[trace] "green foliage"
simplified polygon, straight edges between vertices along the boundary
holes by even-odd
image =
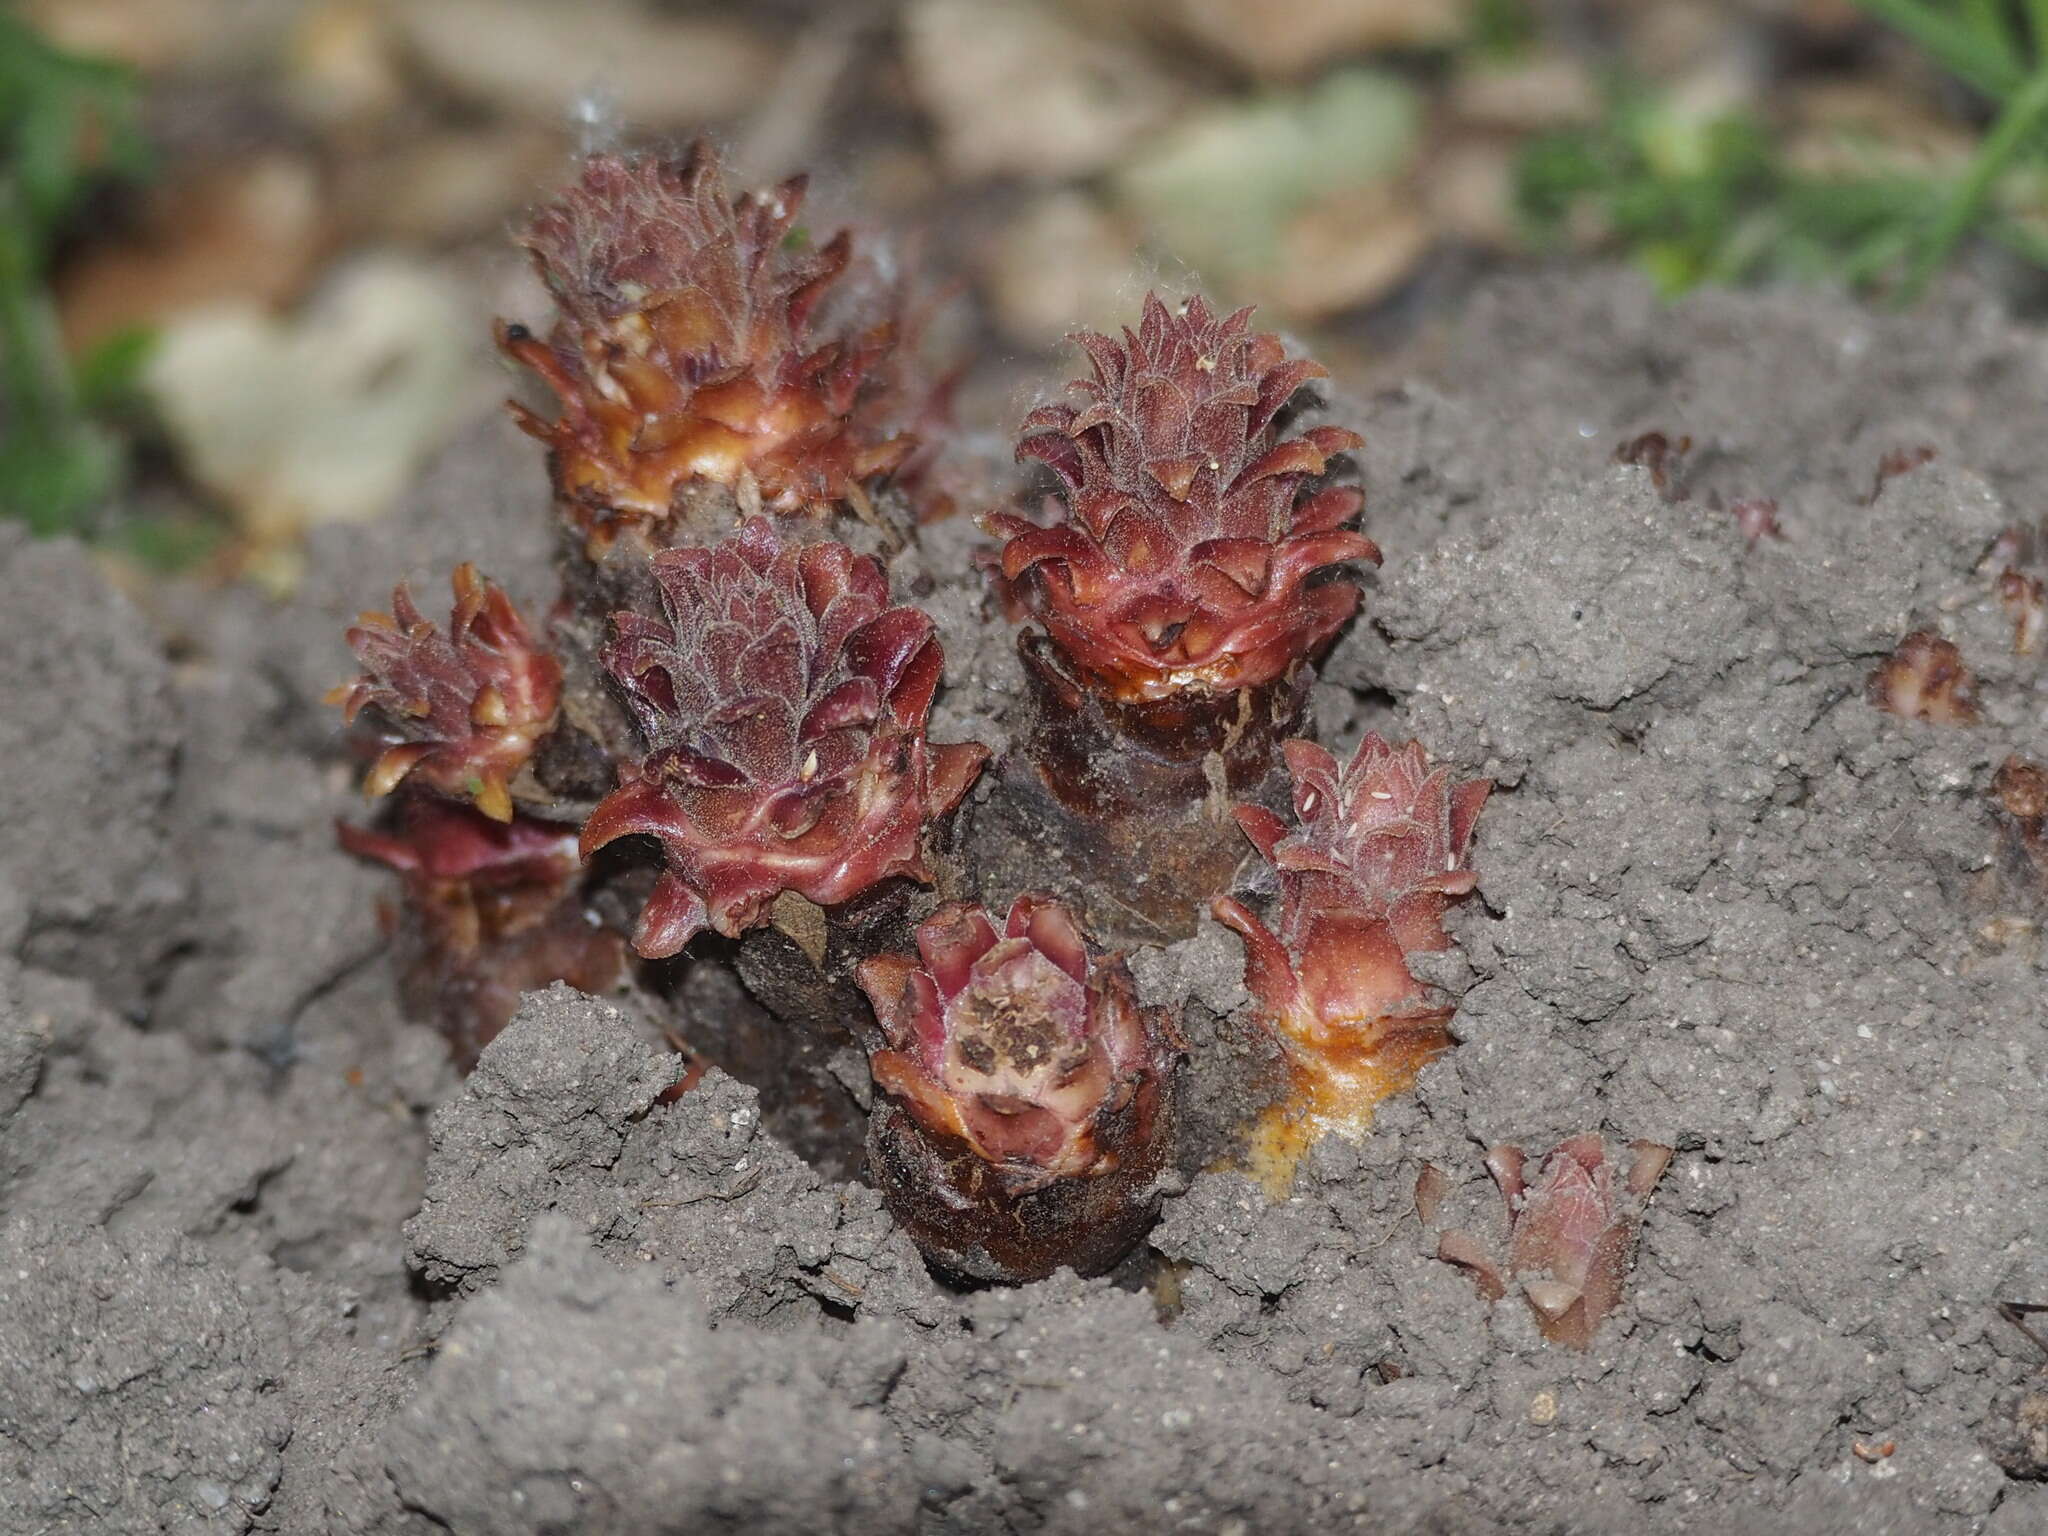
[[[1481,56],[1496,58],[1511,58],[1524,52],[1536,39],[1539,28],[1530,0],[1472,0],[1466,46]]]
[[[1587,225],[1631,254],[1668,296],[1704,283],[1734,283],[1770,278],[1833,279],[1863,286],[1897,272],[1915,228],[1939,207],[1940,187],[1927,179],[1874,167],[1866,174],[1823,179],[1793,170],[1765,126],[1748,116],[1688,117],[1664,99],[1617,87],[1601,120],[1587,127],[1539,137],[1526,146],[1517,169],[1518,209],[1539,236],[1555,238],[1570,225]]]
[[[123,444],[107,423],[125,404],[148,345],[145,336],[115,337],[76,363],[64,355],[47,287],[52,246],[93,186],[104,176],[142,174],[147,154],[138,130],[134,81],[125,69],[55,50],[17,18],[0,11],[0,514],[23,518],[39,533],[84,531],[119,481],[124,462]]]
[[[2027,0],[2021,5],[2008,5],[2005,0],[1860,0],[1865,8],[1913,38],[1947,69],[1998,104],[1998,114],[1965,173],[1948,192],[1918,247],[1901,294],[1915,297],[1968,233],[1984,227],[2038,261],[2038,240],[2023,227],[2000,223],[1996,191],[2005,174],[2024,161],[2040,162],[2044,145],[2042,128],[2048,117],[2048,0]]]
[[[1603,118],[1589,127],[1538,137],[1525,146],[1517,166],[1518,209],[1539,239],[1591,231],[1628,252],[1668,295],[1699,285],[1776,278],[1825,279],[1914,299],[1966,238],[1975,234],[2001,243],[2036,265],[2048,266],[2048,239],[2014,188],[2032,193],[2048,163],[2048,0],[1859,0],[1873,16],[1895,27],[1998,109],[1992,125],[1961,174],[1943,176],[1888,164],[1874,145],[1859,169],[1851,145],[1843,145],[1847,169],[1821,176],[1795,168],[1766,124],[1750,116],[1691,117],[1666,98],[1623,85],[1612,89]]]
[[[2048,10],[2042,0],[2025,0],[2024,6],[2009,6],[2005,0],[1858,0],[1861,8],[1905,34],[1950,73],[1994,101],[2006,101],[2021,90],[2033,69],[2029,58],[2040,52]]]

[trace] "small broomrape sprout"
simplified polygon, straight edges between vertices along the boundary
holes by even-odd
[[[1873,705],[1899,716],[1939,724],[1967,725],[1978,719],[1975,703],[1976,680],[1963,661],[1958,647],[1932,631],[1922,630],[1909,634],[1871,676],[1867,689]]]
[[[547,340],[515,326],[501,328],[500,345],[545,380],[560,400],[561,415],[550,423],[514,406],[522,428],[549,445],[558,495],[586,527],[598,532],[617,521],[665,517],[679,487],[696,478],[727,486],[776,513],[819,510],[859,492],[860,482],[896,469],[913,445],[873,418],[894,411],[888,381],[877,373],[898,338],[892,310],[848,323],[820,324],[820,314],[853,253],[847,231],[813,249],[797,226],[807,178],[794,177],[765,194],[728,197],[718,154],[700,141],[682,161],[601,154],[587,161],[578,182],[534,218],[523,239],[561,315]]]
[[[2048,768],[2015,754],[2007,757],[1993,776],[1992,793],[1997,804],[2032,836],[2038,838],[2048,820]]]
[[[522,994],[561,979],[591,994],[607,992],[623,975],[625,951],[618,935],[596,924],[580,898],[581,865],[574,827],[519,815],[503,823],[433,796],[407,795],[390,830],[374,831],[343,824],[336,829],[343,849],[396,870],[403,876],[410,922],[401,935],[401,970],[410,1007],[439,1024],[463,1070],[511,1018]]]
[[[1906,448],[1893,448],[1880,455],[1870,490],[1863,499],[1865,505],[1874,504],[1883,492],[1888,482],[1925,466],[1937,457],[1937,450],[1931,445],[1922,444]]]
[[[365,793],[376,799],[408,780],[455,799],[470,800],[490,819],[507,823],[514,813],[508,786],[556,719],[562,673],[555,659],[536,645],[506,594],[465,562],[453,571],[454,607],[446,635],[422,616],[403,585],[394,590],[392,614],[365,613],[346,636],[366,672],[328,695],[351,724],[366,706],[372,706],[397,739],[381,754],[364,781]]]
[[[1645,469],[1656,493],[1666,502],[1682,502],[1691,499],[1683,478],[1685,463],[1693,448],[1691,435],[1681,435],[1675,438],[1662,431],[1654,429],[1618,444],[1612,456],[1612,463]]]
[[[766,518],[754,518],[715,548],[665,550],[653,562],[666,619],[617,612],[602,661],[625,697],[649,750],[586,821],[580,843],[586,856],[622,837],[647,833],[660,841],[666,866],[641,916],[633,943],[647,959],[673,955],[706,926],[732,937],[757,922],[776,895],[790,890],[824,907],[840,903],[893,876],[929,880],[922,853],[923,828],[959,803],[989,755],[980,744],[928,746],[924,729],[943,663],[931,619],[913,607],[891,607],[882,564],[836,543],[784,544]]]
[[[1246,945],[1246,985],[1287,1055],[1294,1091],[1256,1130],[1252,1150],[1253,1169],[1276,1194],[1285,1191],[1299,1157],[1324,1132],[1357,1136],[1369,1125],[1375,1103],[1409,1085],[1420,1068],[1451,1043],[1447,1027],[1452,1010],[1411,975],[1406,956],[1452,947],[1441,921],[1448,902],[1473,890],[1477,876],[1465,863],[1474,826],[1491,784],[1481,779],[1454,785],[1449,768],[1432,769],[1418,742],[1397,748],[1369,733],[1342,772],[1331,753],[1309,740],[1288,741],[1283,751],[1294,782],[1295,826],[1262,807],[1241,806],[1235,813],[1244,832],[1280,874],[1281,908],[1277,933],[1233,897],[1215,901],[1214,915],[1241,935]]]
[[[1991,541],[1975,567],[1978,575],[1993,576],[2009,568],[2015,568],[2029,563],[2034,539],[2031,531],[2025,524],[2013,524],[2002,529]]]
[[[1158,1178],[1169,1164],[1175,1115],[1175,1067],[1184,1046],[1163,1011],[1141,1008],[1122,956],[1094,956],[1069,910],[1047,895],[1018,896],[1000,932],[987,912],[966,902],[945,905],[917,929],[918,958],[892,955],[869,959],[857,971],[880,1025],[880,1043],[870,1052],[874,1080],[885,1096],[870,1123],[870,1164],[892,1209],[934,1263],[956,1274],[1013,1283],[1045,1276],[1064,1264],[1088,1275],[1113,1267],[1149,1225],[1160,1198]]]
[[[2005,830],[2019,865],[2034,872],[2043,893],[2048,893],[2048,767],[2015,754],[2007,757],[1996,772],[1991,785],[1991,798],[2008,819]]]
[[[1319,649],[1356,611],[1360,593],[1353,582],[1312,580],[1340,562],[1381,558],[1373,541],[1345,526],[1363,506],[1357,488],[1308,488],[1333,456],[1361,446],[1357,434],[1327,425],[1282,439],[1275,418],[1302,385],[1327,373],[1313,361],[1287,358],[1278,337],[1251,331],[1249,308],[1218,319],[1198,297],[1173,310],[1151,294],[1136,332],[1077,335],[1094,375],[1072,385],[1084,403],[1047,405],[1029,415],[1017,454],[1046,463],[1065,487],[1045,527],[1013,513],[990,513],[985,526],[1004,539],[999,570],[1011,597],[1034,616],[1090,689],[1115,701],[1155,700],[1188,690],[1227,693],[1282,678]]]
[[[1729,507],[1729,512],[1749,548],[1753,550],[1766,538],[1781,541],[1785,538],[1779,519],[1779,503],[1775,498],[1755,497],[1737,500]]]
[[[1525,1183],[1525,1152],[1514,1146],[1495,1147],[1485,1159],[1507,1206],[1510,1235],[1506,1263],[1498,1263],[1472,1235],[1459,1229],[1442,1233],[1437,1256],[1470,1271],[1485,1299],[1496,1302],[1518,1287],[1533,1310],[1539,1331],[1551,1342],[1578,1349],[1589,1348],[1604,1319],[1616,1308],[1632,1261],[1644,1205],[1672,1157],[1672,1148],[1640,1139],[1630,1145],[1631,1160],[1619,1183],[1600,1135],[1586,1132],[1560,1143],[1543,1161],[1534,1185]]]
[[[2012,648],[2015,655],[2033,655],[2039,648],[2044,631],[2048,631],[2048,588],[2039,577],[2008,567],[2001,572],[1996,581],[1997,596],[2013,624]]]

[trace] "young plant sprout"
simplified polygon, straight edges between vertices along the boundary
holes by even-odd
[[[626,782],[593,811],[581,832],[585,855],[628,835],[647,834],[660,841],[665,867],[634,932],[635,949],[648,959],[672,956],[706,926],[733,937],[760,920],[768,903],[786,889],[824,906],[842,903],[892,876],[929,881],[922,848],[926,825],[958,804],[989,755],[979,744],[928,746],[924,727],[943,664],[931,620],[913,607],[891,606],[882,565],[837,543],[785,544],[763,517],[713,548],[667,550],[653,561],[664,617],[628,612],[613,615],[614,638],[601,655],[645,738],[647,755],[622,767]]]
[[[1753,550],[1765,539],[1782,541],[1785,537],[1779,518],[1780,507],[1776,498],[1751,497],[1737,500],[1729,506],[1729,513],[1749,548]]]
[[[1190,933],[1203,898],[1225,886],[1237,856],[1218,832],[1220,789],[1253,799],[1268,791],[1278,743],[1302,724],[1311,661],[1358,609],[1361,593],[1340,567],[1381,558],[1375,543],[1350,527],[1364,501],[1359,489],[1320,483],[1335,457],[1360,447],[1356,433],[1327,424],[1285,434],[1282,413],[1303,386],[1326,371],[1251,327],[1249,309],[1217,317],[1198,296],[1175,308],[1149,295],[1137,330],[1077,336],[1092,373],[1070,387],[1080,401],[1045,405],[1027,417],[1017,453],[1050,469],[1060,487],[1040,520],[1001,510],[983,521],[1002,541],[997,571],[1006,602],[1038,625],[1019,640],[1040,711],[1026,754],[1052,844],[1113,889],[1113,900],[1086,903],[1113,922],[1118,909],[1138,913],[1155,939]]]
[[[1484,1298],[1494,1302],[1519,1289],[1534,1314],[1539,1331],[1551,1342],[1582,1350],[1590,1347],[1603,1322],[1616,1309],[1632,1262],[1644,1206],[1670,1160],[1673,1149],[1646,1141],[1632,1143],[1627,1170],[1618,1172],[1599,1134],[1583,1133],[1558,1144],[1541,1162],[1534,1183],[1525,1181],[1527,1158],[1521,1147],[1495,1147],[1485,1159],[1506,1206],[1509,1236],[1505,1261],[1496,1260],[1476,1238],[1460,1229],[1444,1232],[1437,1256],[1470,1271]]]
[[[1904,718],[1946,725],[1967,725],[1976,721],[1976,680],[1953,643],[1926,629],[1909,634],[1892,654],[1873,672],[1868,684],[1869,700],[1880,708]]]
[[[557,494],[579,524],[603,537],[618,522],[658,522],[669,518],[680,490],[705,481],[736,490],[743,506],[775,512],[824,514],[903,462],[913,443],[891,425],[896,405],[881,369],[898,336],[895,315],[832,302],[855,250],[846,230],[813,247],[798,224],[807,178],[794,177],[765,193],[729,197],[719,156],[701,142],[683,160],[596,155],[560,200],[537,215],[522,239],[561,316],[546,340],[520,327],[503,327],[500,344],[549,384],[561,406],[553,422],[518,410],[521,426],[548,445]]]
[[[2029,883],[2038,894],[2048,897],[2048,767],[2015,754],[2007,757],[1996,771],[1991,784],[1991,799],[2002,814],[2000,820],[2010,864],[2032,877]]]
[[[1370,1125],[1374,1104],[1409,1085],[1422,1066],[1449,1046],[1450,1004],[1413,977],[1407,957],[1451,948],[1442,918],[1449,902],[1472,891],[1478,878],[1467,861],[1473,827],[1492,784],[1482,779],[1455,784],[1449,768],[1432,768],[1419,743],[1394,747],[1369,733],[1342,771],[1329,751],[1304,739],[1287,742],[1284,754],[1294,782],[1293,824],[1263,807],[1241,806],[1235,814],[1244,833],[1279,874],[1281,900],[1276,930],[1234,897],[1218,898],[1214,915],[1241,935],[1246,947],[1246,984],[1286,1054],[1291,1090],[1254,1133],[1252,1168],[1275,1194],[1285,1192],[1301,1153],[1325,1132],[1357,1136]]]
[[[393,593],[392,614],[366,612],[346,636],[366,672],[329,695],[351,725],[367,706],[393,737],[365,778],[364,789],[372,798],[385,796],[407,779],[445,795],[470,801],[493,821],[509,822],[514,814],[510,784],[556,721],[562,667],[535,643],[506,594],[465,562],[453,572],[454,607],[446,634],[422,616],[402,584]]]
[[[1015,899],[1001,928],[978,906],[950,903],[916,929],[917,956],[883,955],[865,962],[858,973],[880,1025],[870,1064],[883,1098],[869,1124],[870,1165],[892,1209],[929,1255],[957,1275],[1012,1283],[1043,1277],[1064,1264],[1088,1275],[1113,1267],[1149,1225],[1160,1198],[1158,1178],[1169,1166],[1175,1120],[1175,1069],[1184,1046],[1164,1012],[1140,1007],[1123,957],[1094,955],[1072,913],[1048,895],[1028,893]]]
[[[2032,655],[2039,651],[2044,632],[2048,632],[2048,585],[2039,577],[2008,566],[2000,572],[1996,582],[1997,595],[2013,626],[2012,650],[2015,655]]]
[[[1306,359],[1288,359],[1278,337],[1251,331],[1249,309],[1217,318],[1198,297],[1173,310],[1156,295],[1147,297],[1140,326],[1118,340],[1094,333],[1078,336],[1093,374],[1071,386],[1083,403],[1045,405],[1027,417],[1018,452],[1051,468],[1064,490],[1044,527],[1013,513],[992,513],[987,524],[1004,539],[1000,569],[1013,594],[1044,628],[1058,657],[1091,692],[1120,703],[1152,702],[1183,694],[1228,694],[1275,681],[1320,648],[1358,607],[1359,591],[1350,583],[1314,583],[1311,578],[1342,561],[1380,559],[1373,541],[1346,527],[1364,503],[1356,488],[1309,488],[1334,456],[1362,445],[1355,432],[1327,425],[1282,438],[1275,421],[1299,388],[1326,371]]]

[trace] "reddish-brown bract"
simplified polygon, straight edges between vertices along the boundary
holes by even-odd
[[[1485,1159],[1507,1206],[1510,1235],[1505,1266],[1495,1260],[1468,1232],[1442,1233],[1437,1256],[1471,1271],[1484,1297],[1497,1302],[1518,1284],[1532,1309],[1539,1329],[1549,1341],[1585,1350],[1618,1302],[1632,1261],[1644,1203],[1671,1159],[1671,1148],[1646,1141],[1631,1144],[1631,1160],[1618,1185],[1601,1136],[1587,1132],[1560,1143],[1542,1163],[1535,1185],[1525,1184],[1525,1152],[1514,1146],[1495,1147]]]
[[[618,612],[602,660],[626,697],[649,751],[585,822],[581,844],[586,855],[626,835],[649,834],[662,844],[666,868],[641,916],[634,947],[649,959],[674,954],[706,925],[732,937],[759,920],[769,901],[787,889],[823,906],[840,903],[895,875],[927,880],[921,845],[925,825],[958,804],[989,754],[979,744],[928,746],[924,727],[943,663],[931,620],[913,607],[891,607],[882,565],[837,543],[784,544],[766,519],[755,518],[714,548],[666,550],[653,562],[666,619]]]
[[[1908,635],[1893,653],[1873,672],[1868,684],[1869,700],[1880,708],[1905,718],[1940,724],[1972,724],[1977,718],[1975,699],[1976,681],[1955,645],[1932,631],[1922,630]]]
[[[508,822],[514,812],[508,786],[555,720],[562,673],[554,658],[535,644],[506,594],[464,562],[453,573],[454,608],[446,635],[421,615],[402,584],[393,593],[393,614],[365,613],[346,635],[366,674],[329,695],[352,724],[365,706],[373,707],[397,739],[381,755],[364,780],[366,793],[381,798],[405,779],[475,805],[494,821]]]
[[[876,1084],[888,1098],[871,1123],[870,1162],[893,1208],[929,1254],[957,1273],[1012,1282],[1041,1276],[1064,1264],[1088,1274],[1113,1266],[1147,1225],[1159,1199],[1155,1181],[1170,1159],[1175,1066],[1183,1046],[1163,1012],[1141,1008],[1122,956],[1095,957],[1068,909],[1048,896],[1028,892],[1015,900],[1000,931],[985,910],[962,902],[943,907],[917,929],[918,957],[886,955],[862,963],[858,978],[873,1004],[882,1034],[870,1057]]]
[[[1278,337],[1251,331],[1249,309],[1216,319],[1198,297],[1173,310],[1149,295],[1139,328],[1120,339],[1081,333],[1094,375],[1072,385],[1084,403],[1045,405],[1027,418],[1018,456],[1043,461],[1064,484],[1045,527],[1010,512],[990,514],[986,526],[1004,539],[999,568],[1010,596],[1032,614],[1090,687],[1115,701],[1153,700],[1188,690],[1228,693],[1280,679],[1319,649],[1356,610],[1360,593],[1350,581],[1311,579],[1341,561],[1380,559],[1373,541],[1345,527],[1363,505],[1356,488],[1308,489],[1332,456],[1360,446],[1357,434],[1327,425],[1281,440],[1274,418],[1303,384],[1326,373],[1315,362],[1288,359]]]
[[[601,533],[619,519],[663,518],[681,484],[699,478],[742,490],[742,501],[784,513],[824,510],[900,464],[913,444],[890,424],[900,408],[879,372],[898,338],[893,296],[876,312],[823,325],[820,312],[852,257],[852,237],[843,230],[820,248],[808,246],[796,224],[807,180],[795,177],[764,194],[729,198],[717,154],[701,141],[684,160],[596,155],[560,200],[537,215],[523,238],[562,318],[546,341],[516,326],[503,329],[500,344],[544,379],[560,399],[561,416],[549,423],[515,406],[521,426],[550,446],[557,494],[587,528]]]
[[[427,796],[406,796],[393,829],[382,833],[342,824],[337,830],[343,849],[390,866],[402,874],[411,922],[401,935],[401,970],[409,1003],[419,1014],[434,1019],[447,1035],[458,1064],[465,1070],[511,1018],[522,994],[562,979],[586,992],[603,993],[617,984],[624,972],[625,948],[617,934],[598,925],[579,899],[581,864],[574,827],[519,816],[497,823],[471,809]]]
[[[1449,769],[1432,768],[1417,742],[1397,748],[1369,733],[1341,774],[1333,755],[1312,741],[1286,742],[1285,756],[1294,781],[1295,825],[1260,807],[1240,807],[1235,814],[1245,833],[1280,874],[1281,904],[1277,933],[1234,898],[1218,899],[1214,913],[1246,941],[1246,984],[1288,1054],[1297,1092],[1269,1128],[1269,1181],[1283,1184],[1299,1151],[1324,1130],[1356,1134],[1369,1122],[1373,1103],[1408,1084],[1420,1067],[1448,1044],[1449,1008],[1413,977],[1406,956],[1451,947],[1441,922],[1448,901],[1473,890],[1477,877],[1465,862],[1473,829],[1491,784],[1483,779],[1454,785]]]

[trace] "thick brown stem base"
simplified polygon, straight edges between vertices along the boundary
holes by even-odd
[[[685,1035],[730,1074],[759,1088],[772,1129],[814,1165],[838,1177],[858,1177],[863,1162],[865,1051],[876,1028],[869,1003],[852,978],[855,965],[872,954],[909,948],[916,921],[933,905],[933,895],[904,879],[895,879],[837,907],[821,907],[786,894],[776,905],[774,920],[749,930],[731,946],[732,968],[698,965],[725,973],[734,995],[712,1001],[698,976]]]
[[[644,747],[598,660],[601,647],[609,637],[611,613],[628,610],[660,614],[660,600],[651,569],[655,549],[632,528],[596,547],[566,518],[558,531],[557,565],[563,592],[549,619],[549,642],[563,669],[561,715],[556,727],[540,744],[530,770],[536,789],[555,798],[555,811],[579,822],[616,783],[615,764],[636,759]]]
[[[708,957],[689,959],[674,993],[676,1037],[697,1055],[758,1091],[764,1127],[827,1178],[858,1179],[864,1162],[865,1108],[834,1066],[841,1049],[801,1028],[792,1028],[770,1014],[748,992],[730,965]]]
[[[524,994],[560,981],[597,997],[614,991],[625,979],[627,952],[622,936],[590,922],[581,893],[573,889],[558,897],[546,892],[478,890],[465,881],[410,882],[395,945],[401,1000],[410,1018],[434,1023],[446,1037],[458,1072],[472,1071],[481,1052],[511,1020]]]
[[[1171,1076],[1147,1080],[1104,1133],[1104,1143],[1119,1153],[1114,1167],[1099,1176],[1057,1178],[1033,1184],[1025,1172],[989,1163],[957,1137],[932,1133],[891,1100],[878,1103],[870,1119],[867,1145],[870,1176],[893,1213],[935,1269],[954,1280],[1016,1284],[1045,1278],[1063,1266],[1087,1277],[1110,1271],[1142,1238],[1156,1216],[1161,1198],[1160,1177],[1169,1167],[1176,1117],[1174,1081]]]
[[[783,1023],[831,1046],[870,1042],[875,1027],[869,1002],[854,980],[855,967],[865,958],[912,948],[916,923],[936,905],[933,894],[898,876],[838,906],[821,907],[788,893],[776,901],[771,921],[745,932],[735,948],[736,969],[752,995]]]
[[[1050,890],[1081,912],[1093,937],[1108,947],[1170,942],[1193,935],[1211,897],[1224,892],[1250,849],[1230,812],[1234,803],[1285,805],[1287,781],[1278,746],[1289,736],[1306,731],[1310,673],[1305,667],[1288,679],[1227,695],[1195,694],[1149,703],[1120,703],[1097,696],[1074,676],[1043,636],[1027,632],[1018,643],[1033,694],[1035,722],[1021,749],[1004,763],[994,792],[975,805],[965,855],[987,895],[1032,888]]]

